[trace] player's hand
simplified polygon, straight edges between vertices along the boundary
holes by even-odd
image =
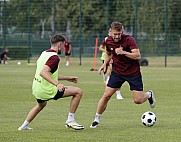
[[[67,80],[71,82],[76,83],[78,82],[78,77],[69,77]]]
[[[103,64],[99,69],[98,72],[101,76],[101,71],[105,71],[106,69],[106,65]]]
[[[101,75],[102,68],[99,68],[98,73]]]
[[[125,51],[123,51],[123,47],[119,46],[121,47],[115,49],[115,53],[118,55],[124,55]]]
[[[59,91],[62,91],[66,89],[67,87],[62,84],[58,83],[57,88]]]

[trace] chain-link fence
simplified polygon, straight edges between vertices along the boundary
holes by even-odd
[[[119,21],[123,23],[125,28],[125,34],[130,34],[135,38],[143,56],[181,56],[181,0],[100,0],[23,0],[0,0],[0,47],[1,49],[9,47],[11,56],[15,59],[27,59],[30,61],[32,57],[35,57],[39,55],[41,51],[50,48],[49,39],[51,35],[58,33],[64,34],[72,44],[72,56],[77,57],[85,56],[86,57],[92,57],[95,46],[95,39],[98,38],[100,44],[102,40],[107,34],[108,28],[113,21]]]

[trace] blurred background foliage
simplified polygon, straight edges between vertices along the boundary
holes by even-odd
[[[125,34],[130,34],[135,38],[143,56],[157,56],[174,55],[181,56],[181,50],[181,0],[105,0],[88,0],[90,1],[82,0],[0,0],[0,39],[1,43],[0,48],[4,48],[9,46],[18,47],[18,49],[27,47],[27,58],[34,57],[40,54],[40,52],[48,48],[49,48],[49,39],[51,35],[59,33],[64,34],[73,45],[72,56],[92,56],[95,46],[95,39],[99,38],[99,45],[107,34],[108,28],[113,21],[119,21],[123,23],[125,28]]]

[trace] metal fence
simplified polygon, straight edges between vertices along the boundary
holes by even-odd
[[[72,44],[72,56],[81,58],[83,56],[92,58],[94,50],[96,37],[98,40],[99,45],[107,34],[107,31],[112,21],[119,21],[123,23],[125,28],[125,34],[130,34],[135,38],[143,56],[147,57],[152,56],[176,56],[181,56],[181,0],[131,0],[127,1],[123,0],[92,0],[88,1],[84,0],[13,0],[0,0],[0,48],[3,49],[7,47],[11,49],[9,54],[15,58],[13,59],[27,59],[29,63],[32,57],[35,57],[39,55],[41,51],[50,48],[49,39],[51,35],[58,33],[64,34]],[[98,51],[98,57],[100,54]]]

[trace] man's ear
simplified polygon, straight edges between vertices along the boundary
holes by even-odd
[[[63,46],[64,44],[64,42],[60,42],[60,46]]]

